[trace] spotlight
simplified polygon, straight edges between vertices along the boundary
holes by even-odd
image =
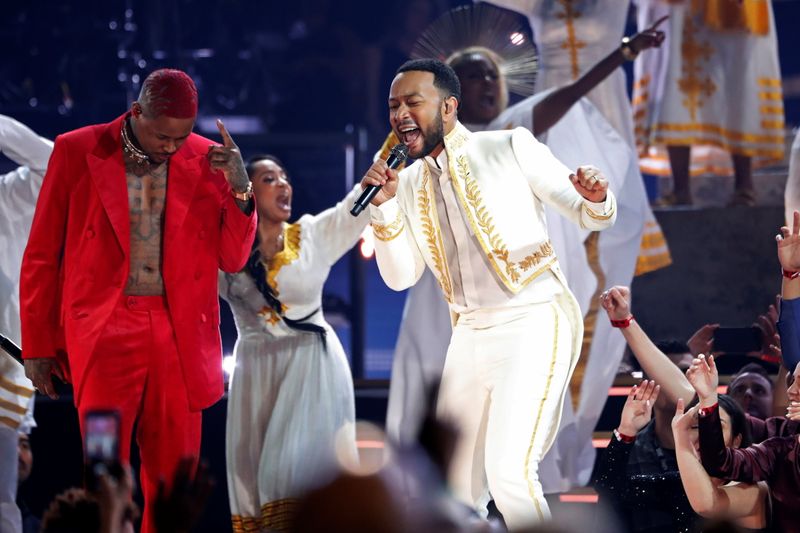
[[[361,236],[361,240],[359,248],[362,258],[366,259],[370,259],[374,254],[374,238],[371,227],[367,226],[363,232]]]
[[[224,373],[229,376],[232,374],[235,367],[235,358],[231,355],[224,355],[222,362],[222,368]]]

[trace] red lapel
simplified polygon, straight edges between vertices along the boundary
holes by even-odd
[[[103,206],[115,232],[118,241],[126,257],[129,255],[130,225],[127,185],[120,141],[122,122],[126,114],[109,123],[98,139],[97,148],[86,156],[89,172]]]
[[[168,248],[171,241],[176,237],[189,209],[196,188],[202,178],[202,163],[205,159],[205,155],[199,155],[187,158],[182,155],[188,151],[185,146],[170,158],[167,185],[167,193],[164,234],[164,249]]]

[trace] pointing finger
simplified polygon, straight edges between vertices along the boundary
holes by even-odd
[[[217,119],[216,123],[223,141],[223,145],[226,147],[235,147],[236,145],[233,140],[223,123],[220,119]]]
[[[648,30],[654,30],[670,17],[668,16],[670,15],[665,15],[656,21]]]

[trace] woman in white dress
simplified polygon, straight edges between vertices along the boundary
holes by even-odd
[[[244,270],[236,274],[220,274],[220,295],[230,304],[239,334],[235,349],[236,365],[229,390],[226,435],[228,488],[234,531],[286,530],[298,496],[335,473],[340,459],[357,461],[354,426],[354,396],[352,379],[344,349],[330,325],[324,320],[321,307],[322,289],[332,265],[356,243],[370,217],[353,217],[347,212],[361,190],[357,186],[343,201],[317,215],[305,215],[293,224],[287,223],[291,215],[292,186],[282,163],[274,157],[266,155],[253,157],[247,166],[255,195],[259,221],[254,251]]]

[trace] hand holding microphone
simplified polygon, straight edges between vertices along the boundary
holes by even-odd
[[[396,169],[405,161],[408,155],[408,147],[401,143],[393,147],[386,161],[378,160],[370,167],[363,178],[361,183],[363,190],[350,212],[354,216],[358,216],[370,202],[377,206],[394,197],[396,193],[398,176]]]

